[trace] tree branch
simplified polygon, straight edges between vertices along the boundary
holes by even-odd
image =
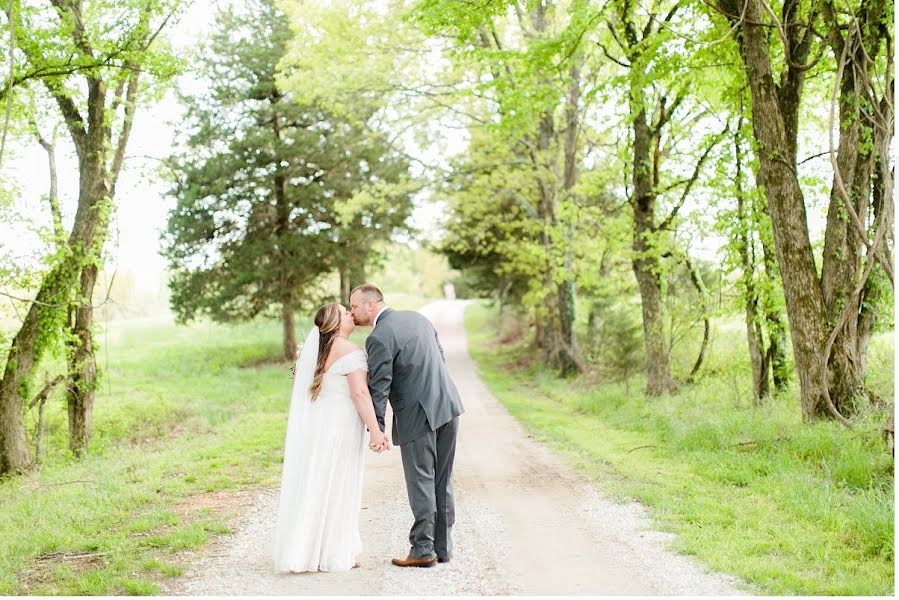
[[[78,48],[88,57],[94,58],[94,54],[85,34],[85,29],[81,9],[81,0],[50,0],[51,4],[55,7],[60,17],[64,19],[66,14],[70,15],[74,23],[74,27],[72,33],[73,40]]]
[[[9,0],[9,7],[7,11],[7,15],[9,23],[9,82],[6,91],[6,97],[5,120],[2,135],[2,140],[0,140],[0,166],[2,164],[10,121],[12,104],[12,89],[15,66],[15,49],[16,45],[15,32],[15,0]]]
[[[843,46],[843,54],[840,58],[832,94],[829,115],[829,153],[834,175],[834,182],[841,200],[853,224],[853,228],[860,242],[865,246],[868,253],[876,258],[883,268],[893,284],[893,274],[892,265],[875,249],[879,242],[876,238],[873,244],[868,240],[868,233],[853,206],[840,171],[834,137],[835,113],[838,100],[838,94],[845,68],[848,62],[847,55],[851,40],[847,39]]]
[[[601,41],[597,41],[596,44],[601,50],[606,57],[613,62],[625,68],[630,68],[631,65],[622,61],[622,60],[614,57],[610,54],[607,48],[603,45]]]
[[[678,202],[673,208],[671,212],[662,222],[657,228],[657,230],[663,230],[667,228],[676,217],[686,200],[692,187],[697,180],[703,165],[714,148],[721,140],[728,131],[727,125],[724,130],[715,137],[700,157],[696,164],[691,177],[687,180],[686,185]]]
[[[60,374],[52,380],[47,382],[38,394],[32,399],[25,411],[29,411],[40,402],[45,401],[54,388],[62,381],[66,378],[65,374]]]
[[[706,299],[707,294],[701,277],[690,259],[688,254],[684,251],[683,256],[684,263],[687,268],[691,281],[696,289],[700,299],[704,331],[702,343],[698,356],[687,378],[687,383],[692,383],[695,379],[696,375],[703,364],[707,349],[710,335],[710,323]]]
[[[660,132],[663,127],[670,121],[677,109],[684,100],[686,96],[686,90],[681,89],[669,107],[665,108],[665,97],[663,96],[660,101],[660,106],[659,117],[656,123],[652,128],[655,132]]]
[[[124,116],[116,147],[116,151],[111,170],[111,185],[114,187],[123,163],[125,152],[132,127],[138,84],[139,72],[133,71],[129,79],[124,108]]]
[[[48,197],[57,245],[64,244],[66,236],[62,221],[62,214],[59,202],[58,193],[58,181],[55,150],[57,138],[57,128],[55,125],[52,136],[52,141],[45,140],[36,123],[32,118],[31,123],[38,141],[38,142],[48,155],[50,182],[50,187]]]
[[[84,120],[74,102],[61,86],[54,83],[45,78],[44,83],[51,95],[56,100],[75,146],[77,153],[81,158],[86,150],[87,132]]]

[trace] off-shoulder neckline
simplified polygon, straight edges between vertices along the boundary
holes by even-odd
[[[331,372],[338,363],[348,357],[355,354],[360,352],[364,354],[364,350],[360,348],[351,351],[345,354],[334,360],[330,366],[326,369],[325,373]]]

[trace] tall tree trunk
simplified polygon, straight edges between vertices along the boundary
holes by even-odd
[[[847,303],[851,303],[850,316],[844,320],[836,337],[828,366],[832,374],[831,393],[834,405],[842,414],[847,415],[855,411],[851,399],[864,394],[864,373],[861,367],[862,358],[859,354],[858,320],[861,314],[862,295],[853,295],[862,259],[862,245],[843,207],[837,190],[833,188],[827,218],[828,224],[825,231],[824,256],[821,284],[829,330],[836,326]],[[870,172],[872,164],[872,154],[860,146],[858,123],[846,126],[842,109],[838,160],[844,181],[848,184],[855,210],[864,222],[869,201]]]
[[[366,266],[364,260],[359,260],[357,261],[353,261],[349,270],[349,286],[350,290],[362,284],[366,283]],[[347,295],[344,301],[348,302],[349,296]]]
[[[555,245],[553,232],[559,225],[556,209],[557,186],[552,175],[552,167],[547,163],[552,161],[552,140],[555,135],[551,115],[545,112],[542,117],[538,137],[537,150],[534,160],[535,166],[542,172],[538,177],[538,188],[539,196],[538,211],[542,226],[540,237],[544,253],[544,288],[547,293],[543,303],[545,312],[544,327],[544,360],[551,366],[559,370],[561,375],[568,375],[580,370],[574,336],[573,285],[570,280],[573,274],[565,273],[561,281],[557,281],[556,259],[559,248]],[[562,253],[568,252],[566,248],[561,248]]]
[[[506,307],[508,303],[508,299],[514,282],[510,280],[503,283],[501,287],[498,295],[499,309],[499,314],[500,320],[504,316]]]
[[[34,369],[49,348],[47,343],[41,339],[42,332],[58,331],[64,326],[67,307],[70,306],[70,296],[78,287],[83,265],[90,263],[91,249],[95,248],[98,237],[105,233],[102,216],[108,213],[109,196],[107,183],[101,172],[83,165],[78,205],[72,230],[68,239],[66,256],[43,279],[39,291],[11,345],[0,386],[0,475],[27,470],[33,465],[33,456],[27,442],[22,411]]]
[[[573,246],[574,242],[574,223],[569,219],[565,230],[564,279],[558,286],[558,309],[563,351],[559,358],[559,368],[562,375],[566,376],[581,372],[580,357],[576,337],[575,323],[576,317]],[[570,79],[565,108],[564,163],[562,189],[565,195],[570,198],[578,178],[578,160],[577,156],[580,124],[579,107],[581,93],[580,80],[581,58],[572,58],[569,74]]]
[[[873,223],[871,229],[875,230],[882,220],[892,224],[893,214],[893,204],[891,196],[887,194],[885,179],[893,176],[888,168],[882,171],[879,153],[889,148],[892,136],[890,132],[875,128],[874,134],[875,144],[875,156],[878,167],[872,172],[872,208],[874,215]],[[856,340],[857,346],[855,351],[861,372],[865,373],[867,369],[867,351],[870,340],[873,334],[876,317],[874,305],[882,300],[883,291],[876,285],[875,280],[869,278],[864,287],[860,302],[861,306],[858,317],[857,334]],[[880,109],[885,113],[891,111],[891,107],[884,106]],[[892,225],[887,230],[891,235]],[[884,248],[889,248],[885,242]]]
[[[534,311],[534,346],[543,351],[543,360],[560,371],[564,376],[581,370],[575,332],[575,291],[571,266],[573,262],[570,233],[565,241],[566,247],[561,249],[565,272],[559,278],[556,264],[558,247],[554,245],[553,231],[558,227],[557,206],[561,190],[567,192],[576,180],[577,174],[575,158],[579,129],[578,105],[581,91],[579,77],[580,61],[573,58],[565,114],[566,125],[564,145],[565,173],[559,176],[559,135],[554,121],[555,105],[548,106],[540,116],[536,135],[529,135],[521,141],[528,151],[521,157],[528,159],[536,172],[538,207],[528,206],[526,211],[542,228],[540,240],[545,256],[542,280],[546,294],[541,305]],[[529,6],[528,16],[531,30],[524,33],[529,40],[539,40],[547,34],[549,26],[547,16],[553,2],[543,1]],[[483,47],[503,51],[499,37],[494,29],[480,25],[476,42]],[[503,71],[497,68],[491,69],[494,80],[500,80],[505,77],[514,78],[508,65]],[[517,6],[518,21],[524,31],[528,28],[523,10]],[[543,83],[550,89],[554,84],[547,77]]]
[[[753,400],[756,405],[769,394],[768,362],[764,347],[763,335],[758,312],[759,296],[755,284],[755,272],[756,268],[751,227],[753,220],[746,207],[743,185],[742,153],[740,141],[743,119],[743,107],[741,102],[737,126],[734,134],[737,216],[740,239],[739,253],[742,267],[742,289],[744,296],[747,339],[752,374]]]
[[[273,184],[277,215],[275,235],[278,241],[277,248],[280,272],[282,332],[282,354],[285,361],[295,361],[297,354],[297,346],[295,324],[294,284],[291,275],[293,257],[288,248],[288,241],[290,226],[290,212],[291,208],[286,194],[287,179],[284,172],[279,169],[274,173]],[[276,110],[272,115],[272,126],[276,138],[280,140],[280,118]],[[278,101],[279,93],[274,91],[271,100],[273,106]]]
[[[666,113],[665,98],[660,97],[658,122],[650,124],[645,89],[646,73],[638,66],[647,47],[647,38],[658,32],[652,27],[657,20],[654,14],[645,28],[637,28],[634,17],[635,4],[627,0],[619,5],[619,16],[622,35],[613,31],[616,37],[624,40],[627,59],[630,64],[629,73],[630,82],[628,95],[633,137],[632,156],[632,191],[629,200],[633,213],[632,268],[636,278],[641,299],[646,365],[646,394],[652,396],[673,392],[677,387],[670,373],[668,347],[664,330],[661,285],[662,285],[659,252],[656,246],[658,229],[656,218],[656,185],[658,181],[661,156],[659,147],[661,131],[674,108]],[[674,15],[676,8],[669,12],[668,18]]]
[[[92,432],[92,411],[96,386],[97,372],[91,328],[93,313],[92,297],[80,297],[74,311],[74,321],[71,332],[76,338],[70,350],[68,363],[69,381],[67,392],[67,403],[69,434],[69,447],[75,457],[82,457],[86,451]],[[82,269],[80,280],[80,290],[93,292],[98,270],[95,264],[89,264]]]
[[[574,324],[575,312],[575,291],[573,281],[566,281],[558,285],[558,310],[560,322],[559,332],[560,336],[560,348],[557,358],[558,367],[561,375],[566,376],[572,375],[582,371],[576,354],[577,350],[576,335]]]
[[[70,357],[67,405],[68,409],[70,438],[69,446],[76,458],[84,455],[92,433],[92,413],[97,380],[97,372],[93,334],[93,299],[98,270],[108,232],[116,185],[125,157],[125,151],[131,132],[141,70],[135,68],[128,77],[127,84],[123,80],[114,93],[112,105],[124,104],[124,115],[121,121],[117,138],[113,139],[113,123],[116,118],[114,111],[106,108],[107,90],[105,81],[88,76],[87,127],[74,111],[69,98],[50,87],[56,98],[79,152],[80,195],[86,194],[88,203],[93,207],[90,217],[91,234],[84,237],[83,247],[74,247],[80,269],[78,287],[80,302],[74,309],[75,314],[73,334],[77,345]],[[150,18],[147,10],[141,16],[142,20]]]
[[[664,332],[661,298],[661,292],[658,280],[645,269],[645,263],[639,259],[634,259],[634,270],[640,292],[645,349],[646,353],[646,372],[647,378],[646,391],[647,395],[659,395],[674,391],[675,385],[670,373],[668,363],[668,355]],[[640,251],[639,245],[635,244],[635,251]]]
[[[533,344],[535,349],[539,350],[543,350],[547,347],[546,336],[546,329],[544,324],[545,318],[536,307],[534,313],[534,337]]]
[[[761,308],[768,337],[768,346],[765,352],[766,361],[771,369],[772,381],[775,393],[785,390],[789,382],[790,372],[787,356],[787,328],[782,309],[772,296],[773,291],[769,289],[762,302]],[[780,280],[775,250],[765,236],[761,236],[762,259],[765,267],[765,277],[769,279],[771,285]]]
[[[599,341],[600,330],[603,319],[603,310],[609,306],[609,302],[606,294],[602,294],[601,298],[594,296],[590,303],[588,319],[588,331],[590,340]],[[600,281],[604,281],[609,276],[610,270],[610,261],[608,258],[608,249],[604,249],[600,259],[598,272]]]
[[[848,202],[862,224],[866,222],[872,198],[872,177],[875,159],[873,140],[875,136],[871,108],[860,94],[869,66],[868,56],[877,56],[880,28],[876,25],[883,9],[883,2],[862,2],[857,19],[866,24],[861,35],[852,35],[852,29],[845,38],[829,1],[824,12],[830,27],[829,40],[836,59],[849,61],[843,70],[839,96],[839,139],[836,162],[839,177],[834,176],[825,232],[824,257],[821,281],[828,327],[837,327],[844,309],[849,311],[837,334],[828,366],[831,373],[831,395],[836,408],[844,415],[853,412],[852,398],[865,396],[864,375],[866,344],[862,339],[869,339],[858,329],[870,327],[873,323],[861,323],[871,319],[872,313],[863,310],[864,294],[854,295],[864,256],[864,240],[847,211],[842,193],[848,194]]]
[[[543,280],[545,288],[543,331],[538,332],[543,341],[544,360],[564,376],[581,371],[574,330],[574,297],[573,274],[568,266],[572,260],[570,242],[566,234],[562,236],[564,247],[560,248],[556,245],[554,232],[560,225],[557,210],[560,197],[576,179],[575,163],[565,163],[561,177],[559,171],[559,148],[574,157],[578,130],[577,105],[580,95],[579,81],[574,67],[567,96],[565,114],[567,139],[563,143],[559,142],[559,132],[554,119],[554,106],[548,106],[540,116],[535,142],[529,152],[529,157],[537,173],[537,190],[539,199],[536,216],[542,226],[541,239],[545,257]],[[551,2],[543,2],[534,4],[529,14],[535,37],[542,38],[548,31],[547,13]],[[560,250],[565,271],[558,277],[557,257]],[[545,81],[548,88],[553,82]]]
[[[684,263],[688,271],[688,273],[700,300],[700,310],[702,315],[703,325],[703,335],[700,350],[688,376],[687,382],[693,382],[695,379],[704,361],[708,347],[710,336],[710,323],[708,307],[706,298],[707,292],[701,276],[694,266],[688,254],[684,253]]]
[[[73,309],[77,346],[70,364],[68,404],[71,430],[77,434],[69,442],[77,456],[83,453],[89,438],[96,373],[91,335],[93,290],[106,236],[116,181],[125,157],[125,151],[130,134],[141,67],[127,59],[110,79],[119,78],[109,107],[104,70],[99,66],[83,70],[84,81],[61,81],[56,77],[42,81],[57,105],[74,144],[79,163],[79,197],[74,222],[62,258],[43,278],[37,295],[11,345],[0,386],[0,475],[32,467],[33,459],[27,446],[21,412],[35,368],[50,346],[54,335],[65,327],[67,310]],[[79,55],[75,58],[93,64],[96,58],[85,30],[85,22],[81,3],[53,2],[54,8],[64,20],[72,24],[70,32]],[[142,56],[152,33],[148,26],[154,7],[148,4],[121,49]],[[46,60],[33,45],[23,44],[18,48],[32,65],[44,64]],[[80,84],[86,91],[86,101],[81,111],[68,90]],[[118,138],[113,140],[113,125],[119,125]],[[119,106],[125,109],[121,119],[117,113]]]
[[[557,308],[557,304],[554,300],[554,296],[552,292],[554,285],[552,279],[552,275],[547,266],[547,271],[544,275],[544,288],[550,292],[543,298],[542,306],[543,314],[541,318],[543,346],[542,344],[543,355],[542,359],[545,364],[556,367],[557,353],[561,343],[560,337]]]
[[[287,293],[282,301],[282,322],[283,334],[282,338],[283,354],[284,359],[288,361],[294,361],[297,357],[297,345],[295,323],[295,312],[292,294]]]
[[[762,350],[763,346],[762,331],[759,324],[756,298],[746,300],[745,319],[752,374],[753,394],[753,402],[758,405],[769,393],[768,363],[766,354]]]
[[[362,284],[366,283],[366,269],[364,260],[359,260],[357,256],[364,256],[364,249],[358,252],[354,252],[352,248],[347,248],[346,256],[339,267],[340,287],[340,302],[348,302],[351,291],[356,287]]]
[[[810,421],[820,416],[828,402],[827,373],[821,357],[827,335],[825,328],[825,308],[809,238],[804,200],[795,169],[795,147],[790,110],[781,110],[781,104],[788,106],[798,105],[799,84],[792,87],[797,95],[786,102],[779,102],[778,93],[783,91],[775,83],[771,67],[767,27],[763,26],[767,16],[759,0],[747,0],[745,5],[727,0],[720,0],[721,7],[736,20],[745,8],[745,16],[738,28],[739,47],[751,90],[753,131],[759,148],[759,182],[765,191],[772,220],[778,263],[782,274],[795,359],[800,382],[802,413],[804,419]],[[802,60],[794,55],[793,60]]]
[[[339,296],[341,302],[347,302],[349,298],[352,288],[350,283],[349,270],[348,266],[343,264],[339,267],[340,289]]]
[[[350,269],[346,265],[342,265],[337,269],[340,276],[340,302],[349,302],[350,294],[353,290],[353,288],[350,284]]]
[[[79,269],[76,302],[71,308],[73,319],[70,323],[71,340],[68,355],[67,405],[69,434],[69,447],[75,457],[83,457],[92,434],[92,412],[97,384],[97,371],[93,338],[93,294],[103,247],[107,235],[114,188],[105,167],[105,131],[96,132],[89,143],[92,149],[85,153],[87,159],[80,168],[81,188],[87,196],[86,202],[95,207],[90,217],[92,230],[83,243],[77,265]],[[93,101],[102,102],[102,93]]]
[[[83,456],[92,433],[92,419],[93,391],[96,385],[96,369],[91,328],[92,312],[91,297],[81,297],[79,303],[69,307],[67,323],[70,335],[66,341],[68,377],[66,393],[70,451],[77,457]],[[50,179],[50,187],[48,196],[57,247],[64,247],[66,238],[58,196],[58,179],[55,152],[57,136],[55,128],[50,141],[45,140],[34,123],[39,143],[47,153]],[[79,290],[92,293],[97,275],[96,266],[90,266],[82,270],[79,280]],[[35,443],[36,455],[40,456],[40,447]],[[39,431],[35,440],[41,440]]]
[[[653,189],[653,181],[651,153],[652,133],[646,121],[646,112],[639,100],[632,100],[632,110],[636,116],[633,123],[634,140],[632,170],[633,194],[631,203],[634,215],[633,253],[632,266],[640,293],[646,358],[646,394],[653,396],[673,392],[676,386],[670,373],[669,360],[663,322],[660,270],[658,254],[652,246],[655,235],[655,195]]]

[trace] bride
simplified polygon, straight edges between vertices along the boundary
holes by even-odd
[[[295,572],[314,571],[346,571],[358,566],[356,560],[362,549],[358,526],[361,507],[366,427],[370,433],[369,447],[376,450],[388,446],[385,434],[380,432],[367,385],[367,359],[364,351],[347,339],[356,326],[348,310],[337,302],[320,307],[298,358],[290,403],[277,522],[272,555],[277,571]]]

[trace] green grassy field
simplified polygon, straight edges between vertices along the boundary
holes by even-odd
[[[802,424],[795,388],[757,408],[749,406],[748,381],[740,372],[745,335],[717,335],[709,354],[709,376],[669,397],[647,399],[641,393],[643,382],[639,376],[631,379],[628,393],[624,384],[582,379],[563,380],[531,362],[523,342],[499,345],[500,321],[493,310],[479,303],[467,308],[466,324],[471,352],[485,381],[500,401],[537,437],[561,451],[572,463],[595,479],[601,488],[620,500],[635,499],[646,505],[660,528],[677,533],[677,551],[696,556],[715,570],[737,575],[766,595],[892,595],[894,591],[894,463],[880,436],[881,417],[872,413],[860,418],[851,432],[834,423]],[[869,384],[884,397],[892,398],[893,338],[891,333],[879,335],[871,343]]]
[[[203,547],[214,535],[227,532],[227,512],[207,509],[189,510],[204,494],[228,494],[278,485],[291,381],[290,364],[279,361],[281,323],[261,321],[231,327],[204,323],[179,328],[165,318],[110,323],[107,332],[100,331],[98,360],[105,374],[94,409],[94,433],[88,458],[77,462],[67,456],[65,400],[57,394],[48,403],[46,422],[46,453],[39,471],[0,482],[0,595],[158,595],[160,580],[182,573],[182,552]],[[396,297],[390,305],[409,309],[425,303],[422,298]],[[362,341],[367,328],[353,335]],[[301,342],[307,329],[298,325]],[[217,496],[213,505],[228,502]]]

